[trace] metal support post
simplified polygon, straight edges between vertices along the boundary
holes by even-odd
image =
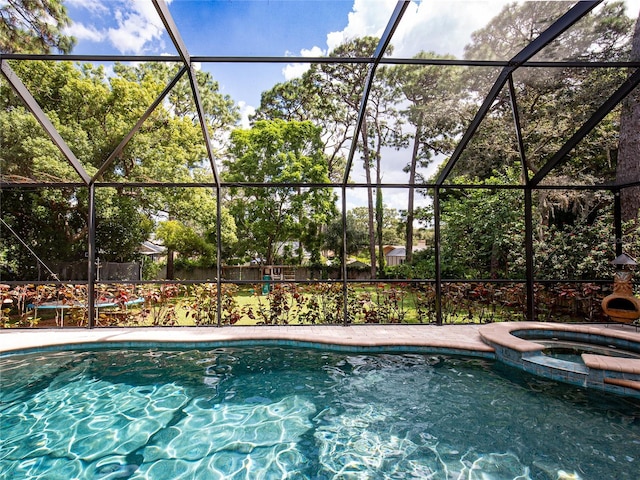
[[[88,276],[87,302],[88,310],[88,328],[94,328],[95,324],[95,292],[96,270],[96,226],[95,203],[95,184],[90,184],[88,188]]]
[[[621,192],[618,188],[618,190],[614,191],[614,224],[615,246],[615,256],[617,257],[623,254],[623,238],[622,219],[621,196]]]
[[[525,237],[525,249],[526,271],[526,318],[530,321],[534,321],[536,316],[535,307],[534,269],[533,229],[532,200],[532,191],[529,187],[524,189],[524,197]]]
[[[435,279],[436,283],[435,288],[435,299],[436,321],[437,325],[443,325],[442,312],[442,287],[441,283],[442,279],[441,268],[441,239],[440,216],[440,189],[437,185],[434,191],[434,226],[435,248],[434,256],[435,262]]]
[[[222,218],[221,199],[221,188],[218,184],[215,189],[216,193],[216,216],[217,214],[216,225],[217,259],[216,266],[217,308],[217,325],[222,327],[222,278],[221,280],[222,272],[221,262],[222,256],[222,235],[221,222]]]
[[[342,250],[341,254],[342,266],[342,278],[343,300],[343,322],[344,326],[348,326],[348,294],[347,271],[347,231],[346,208],[346,187],[343,183],[342,188]]]

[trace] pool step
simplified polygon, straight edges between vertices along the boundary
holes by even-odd
[[[547,369],[551,371],[558,371],[582,375],[588,375],[589,371],[588,367],[582,364],[552,357],[540,353],[525,356],[523,355],[522,360],[524,364],[531,364],[536,370],[543,369]]]

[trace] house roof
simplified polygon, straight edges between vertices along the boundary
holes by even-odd
[[[146,241],[141,244],[139,248],[139,252],[144,255],[160,255],[166,253],[166,247],[155,244],[149,241]]]
[[[389,250],[386,254],[387,257],[405,257],[406,255],[406,248],[404,247],[394,247],[393,249]],[[417,245],[412,248],[412,251],[415,252],[423,250],[426,248],[424,245]]]

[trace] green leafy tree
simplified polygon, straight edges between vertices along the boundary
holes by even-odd
[[[138,252],[141,243],[149,238],[153,230],[154,225],[152,220],[140,208],[136,198],[129,195],[119,194],[116,189],[101,188],[96,190],[96,244],[98,248],[98,254],[101,261],[118,262],[127,262],[139,259]],[[82,237],[87,235],[83,228]]]
[[[0,246],[4,253],[5,263],[2,267],[3,278],[11,280],[23,280],[43,279],[49,277],[47,269],[54,269],[53,263],[57,261],[66,261],[77,258],[82,258],[87,244],[80,241],[86,228],[86,219],[81,208],[69,210],[67,198],[77,195],[75,189],[48,189],[43,194],[31,191],[17,191],[3,190],[1,194],[2,206],[2,225],[0,239]]]
[[[64,28],[71,24],[62,0],[8,0],[0,5],[0,53],[49,53],[54,49],[64,53],[70,53],[75,43],[74,38],[63,33]]]
[[[169,220],[160,223],[156,230],[156,237],[161,240],[164,246],[168,249],[174,250],[186,258],[201,257],[201,256],[210,257],[213,255],[213,245],[210,244],[192,228],[176,220]]]
[[[454,189],[443,191],[441,198],[442,243],[442,272],[444,276],[452,278],[519,278],[525,274],[519,259],[524,258],[524,229],[523,194],[518,190],[477,188],[464,190]],[[502,185],[517,173],[512,170],[488,179],[487,184]],[[480,183],[463,177],[456,180],[464,184]]]
[[[323,127],[324,150],[327,154],[330,178],[340,182],[344,176],[344,159],[349,142],[353,141],[354,128],[369,67],[360,63],[349,64],[340,62],[335,64],[314,64],[301,78],[277,85],[262,96],[261,105],[254,118],[259,119],[279,118],[284,119],[309,120]],[[375,77],[360,135],[357,140],[367,183],[372,186],[367,189],[369,212],[369,253],[372,276],[376,277],[376,263],[382,264],[384,260],[382,252],[382,229],[384,212],[382,190],[373,186],[382,183],[382,147],[399,145],[401,137],[396,92],[385,74],[386,67],[379,67]],[[349,40],[328,54],[332,57],[366,57],[372,55],[379,41],[373,36]],[[379,252],[376,258],[376,244]]]
[[[108,88],[104,83],[104,72],[100,69],[85,68],[77,70],[71,62],[35,62],[14,62],[13,68],[78,158],[90,174],[95,173],[100,162],[100,151],[107,139],[101,131],[91,136],[92,127],[101,116],[99,109],[108,99]],[[5,178],[29,179],[39,181],[78,181],[78,176],[47,136],[38,123],[6,83],[1,83],[0,90],[2,101],[0,113],[0,124],[4,127],[0,133],[3,148],[0,152],[0,170]]]
[[[527,172],[534,175],[541,167],[604,101],[603,92],[612,92],[624,79],[623,69],[589,69],[568,67],[541,69],[520,69],[514,75],[514,85],[522,129]],[[579,22],[568,32],[546,47],[537,55],[535,59],[568,61],[572,60],[611,61],[628,59],[633,21],[626,16],[623,2],[612,2],[595,10]],[[465,57],[469,59],[507,59],[523,48],[566,11],[566,6],[560,2],[527,2],[523,4],[509,4],[483,28],[472,34],[472,41],[465,49]],[[499,95],[475,136],[458,163],[455,173],[481,178],[491,177],[496,165],[507,164],[515,167],[520,161],[516,140],[513,134],[513,112],[508,90],[506,87]],[[554,171],[554,175],[580,181],[585,172],[597,177],[596,182],[612,181],[614,173],[613,157],[617,148],[618,112],[613,112],[583,141],[565,163]],[[494,72],[470,68],[463,81],[471,86],[468,99],[484,96],[495,79]],[[469,111],[463,115],[471,119],[476,107],[475,102],[469,102]]]
[[[525,274],[524,233],[524,197],[519,189],[459,189],[444,190],[441,200],[442,233],[441,248],[443,276],[454,278],[523,278]],[[614,254],[611,239],[613,235],[613,223],[611,210],[599,212],[597,205],[611,203],[610,193],[592,192],[590,201],[571,215],[556,213],[553,222],[548,224],[538,223],[533,243],[535,277],[541,279],[594,279],[610,277],[613,273],[610,262]],[[510,181],[508,177],[517,177],[517,173],[512,170],[484,181],[483,186],[500,185]],[[637,231],[624,238],[629,254],[637,251],[639,235]],[[431,252],[416,256],[423,260],[430,259]],[[479,182],[460,178],[460,183],[471,184]],[[557,199],[570,194],[559,192]],[[534,216],[541,216],[535,208]]]
[[[317,184],[328,183],[327,165],[322,148],[321,129],[308,122],[276,120],[270,121],[261,120],[256,122],[251,129],[239,129],[232,132],[229,158],[224,161],[224,177],[227,182],[270,183],[274,186],[243,186],[230,188],[228,205],[238,230],[238,241],[241,252],[264,258],[267,264],[273,264],[278,249],[284,242],[301,241],[311,252],[312,258],[319,259],[319,250],[321,243],[318,238],[321,226],[326,224],[335,213],[335,196],[330,188],[322,187],[301,187],[294,184],[306,183]]]
[[[109,101],[110,92],[102,69],[89,66],[77,68],[68,62],[19,62],[13,68],[22,79],[58,130],[90,174],[95,172],[108,148],[106,144],[112,137],[104,133],[109,126],[100,124],[101,112]],[[18,259],[15,270],[19,279],[33,279],[34,254],[48,264],[59,261],[82,260],[88,248],[88,193],[84,188],[43,189],[29,192],[21,190],[4,192],[2,207],[3,218],[18,234],[19,239],[5,235],[5,244],[20,251],[12,254],[13,260]],[[0,142],[4,146],[0,151],[0,170],[4,179],[64,182],[78,180],[75,172],[42,130],[37,122],[10,90],[7,85],[3,83],[0,113]],[[134,260],[140,242],[146,239],[150,231],[150,223],[131,196],[122,195],[115,189],[98,189],[96,196],[96,240],[102,261]],[[32,252],[20,247],[21,241],[33,246]]]
[[[548,69],[520,69],[514,73],[514,86],[525,148],[525,169],[520,166],[520,156],[513,130],[513,111],[508,89],[501,92],[450,176],[453,182],[473,179],[490,184],[496,180],[495,165],[508,165],[511,171],[524,170],[531,177],[592,114],[602,103],[607,93],[614,91],[625,78],[623,69],[589,69],[569,67]],[[612,2],[601,6],[588,15],[564,35],[541,51],[536,58],[542,60],[577,60],[606,61],[627,60],[630,54],[633,20],[627,17],[622,2]],[[472,43],[465,48],[465,56],[469,59],[489,59],[508,58],[525,46],[565,11],[566,7],[557,2],[531,2],[524,4],[510,4],[484,28],[472,34]],[[619,131],[622,139],[625,134],[621,128],[620,109],[608,115],[544,181],[550,185],[567,184],[594,184],[612,182],[615,177],[624,184],[624,174],[634,175],[636,162],[627,170],[623,159],[616,170]],[[567,235],[586,226],[600,224],[599,216],[605,218],[612,202],[588,191],[550,190],[537,191],[535,214],[539,220],[535,240],[540,252],[549,251],[542,246],[562,238],[557,232]],[[471,87],[467,92],[468,112],[462,111],[462,117],[471,118],[477,108],[473,98],[484,96],[494,80],[493,74],[484,76],[480,69],[469,69],[465,82]],[[496,269],[479,266],[469,262],[469,274],[474,275],[484,272],[495,276]],[[522,176],[507,175],[500,178],[513,184],[523,184]],[[462,262],[454,262],[453,273],[462,275],[464,270]],[[448,218],[442,234],[451,233],[452,219]],[[478,248],[478,254],[491,259],[490,250]],[[638,136],[637,128],[630,129],[632,139]],[[637,216],[637,207],[626,218]],[[456,259],[455,252],[451,252],[451,258]],[[567,267],[563,259],[561,268]]]
[[[324,83],[325,79],[319,73],[320,65],[314,65],[300,78],[296,78],[283,83],[278,83],[271,89],[262,93],[260,106],[253,117],[253,121],[277,119],[303,121],[307,120],[322,128],[323,149],[327,160],[329,178],[335,182],[342,181],[344,174],[346,148],[352,133],[350,129],[355,119],[354,112],[350,110],[333,96],[329,95]]]
[[[368,219],[369,213],[367,207],[354,207],[346,212],[347,242],[347,255],[358,255],[364,252],[368,253],[369,242],[368,227]],[[384,222],[382,226],[383,243],[386,245],[394,245],[402,242],[404,233],[401,228],[402,220],[397,210],[383,205],[384,212],[383,216]],[[342,235],[343,229],[342,218],[337,218],[328,225],[325,235],[325,247],[341,257],[343,253],[343,239]]]
[[[181,182],[213,182],[213,177],[195,104],[187,79],[183,77],[168,95],[166,107],[155,111],[149,126],[143,129],[117,160],[110,174],[121,176],[126,180]],[[201,243],[208,246],[192,253],[180,252],[183,257],[198,257],[198,261],[207,264],[213,261],[216,242],[217,207],[213,193],[204,188],[147,188],[140,193],[140,204],[149,216],[157,216],[178,222],[199,238]],[[198,71],[196,75],[208,132],[220,150],[224,147],[228,132],[239,120],[238,109],[230,97],[219,93],[219,85],[209,73]],[[177,68],[163,64],[146,63],[133,67],[119,65],[116,69],[126,88],[130,85],[142,85],[156,96],[177,72]],[[235,226],[227,211],[222,208],[222,249],[228,252],[235,242]],[[167,245],[167,278],[174,278],[174,252],[172,243]]]
[[[404,240],[404,233],[400,227],[402,219],[399,213],[396,209],[383,205],[383,217],[384,221],[382,224],[382,242],[386,245],[398,244]],[[368,209],[365,207],[354,207],[347,212],[347,217],[353,219],[359,230],[366,229],[368,214]]]
[[[380,67],[374,79],[360,133],[360,138],[354,139],[353,126],[357,117],[364,88],[369,70],[369,66],[365,64],[340,62],[314,65],[309,74],[309,81],[321,88],[323,95],[335,105],[331,113],[340,126],[336,131],[335,138],[347,138],[353,141],[357,141],[365,174],[365,180],[368,185],[367,192],[369,215],[369,253],[372,277],[376,277],[376,263],[384,259],[380,253],[381,243],[381,229],[375,225],[381,225],[383,221],[382,192],[380,188],[374,189],[373,185],[380,185],[382,172],[381,162],[382,158],[381,151],[383,147],[397,144],[399,136],[399,124],[394,91],[385,80],[384,68]],[[376,37],[364,37],[350,40],[336,47],[328,56],[332,57],[369,57],[374,53],[379,41]],[[388,47],[387,54],[392,53],[392,48]],[[380,249],[376,257],[376,244]]]
[[[346,211],[346,234],[347,240],[346,255],[355,255],[368,247],[368,231],[366,217],[360,218],[355,214],[353,210]],[[333,252],[338,260],[342,260],[344,254],[343,245],[343,227],[342,218],[338,217],[328,224],[325,236],[325,242],[324,247]]]
[[[211,191],[202,196],[203,189],[135,188],[127,186],[127,181],[205,182],[212,179],[199,122],[190,103],[178,95],[174,101],[180,104],[180,110],[171,106],[171,98],[157,108],[117,158],[104,171],[99,180],[122,183],[119,188],[96,188],[96,240],[101,259],[130,260],[136,257],[139,243],[147,238],[153,226],[150,219],[163,218],[180,221],[193,228],[206,239],[215,231],[215,203],[203,201],[212,198]],[[165,65],[143,64],[132,67],[116,65],[113,76],[107,77],[103,68],[89,65],[76,66],[68,62],[33,62],[15,62],[14,69],[90,175],[95,174],[124,136],[177,72],[177,68]],[[0,110],[0,173],[6,181],[31,181],[78,182],[76,173],[7,85],[3,83]],[[42,255],[63,261],[82,259],[87,248],[88,195],[83,189],[42,189],[35,193],[42,199],[31,203],[35,209],[37,205],[49,203],[57,206],[38,215],[31,211],[33,230],[24,233],[23,239],[35,245]],[[203,75],[201,80],[202,96],[208,106],[206,117],[212,135],[223,140],[226,131],[238,118],[237,109],[229,99],[216,92],[217,85],[209,76]],[[56,247],[43,247],[38,237],[47,224],[56,225]],[[17,224],[21,206],[12,207],[8,194],[3,204],[3,218],[11,225]],[[222,223],[233,229],[232,221]]]
[[[181,258],[190,260],[202,266],[207,267],[216,262],[217,242],[217,227],[218,221],[216,200],[210,189],[200,188],[177,188],[173,187],[157,195],[166,201],[169,211],[162,211],[162,215],[169,219],[158,223],[155,233],[156,237],[162,240],[167,250],[167,278],[174,278],[174,252],[178,253]],[[233,255],[234,250],[237,240],[235,223],[233,218],[226,207],[222,207],[220,224],[222,257],[220,261],[224,263],[226,258]]]

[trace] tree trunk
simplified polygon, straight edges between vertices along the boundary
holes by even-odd
[[[616,174],[616,183],[623,184],[640,181],[640,87],[636,87],[623,102],[620,123],[620,132]],[[640,208],[640,185],[621,189],[621,205],[623,222],[637,219]],[[632,46],[632,61],[640,61],[640,16],[636,22]]]
[[[173,280],[175,275],[174,266],[174,250],[168,248],[167,251],[167,260],[166,279],[169,280]]]
[[[374,205],[371,171],[371,161],[367,138],[368,125],[365,119],[362,124],[362,131],[363,150],[364,164],[367,187],[368,209],[368,224],[370,264],[371,278],[373,279],[377,278],[376,262],[375,239]]]
[[[376,232],[378,248],[378,264],[380,269],[384,271],[385,265],[384,249],[383,240],[384,207],[383,204],[383,194],[380,186],[381,182],[380,167],[380,159],[378,158],[377,162],[378,166],[377,175],[376,202]]]
[[[415,193],[414,187],[416,174],[419,143],[421,135],[421,122],[418,122],[415,133],[409,175],[409,183],[410,187],[408,191],[408,201],[406,219],[406,232],[405,255],[405,262],[408,264],[412,264],[413,240],[414,203]]]

